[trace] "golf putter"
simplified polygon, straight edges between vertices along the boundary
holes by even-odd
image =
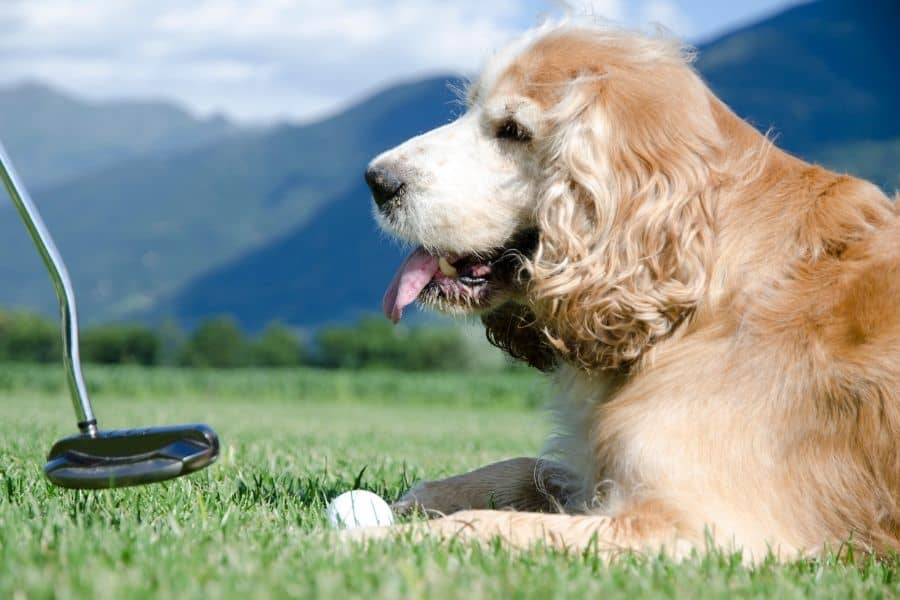
[[[202,469],[216,460],[219,450],[217,434],[207,425],[197,424],[127,430],[99,431],[83,378],[79,352],[79,334],[74,293],[66,267],[36,207],[18,177],[4,148],[0,142],[0,176],[48,270],[59,300],[63,343],[63,360],[68,386],[78,421],[79,434],[59,440],[52,446],[44,470],[50,481],[59,486],[69,488],[96,489],[140,485],[170,479]]]

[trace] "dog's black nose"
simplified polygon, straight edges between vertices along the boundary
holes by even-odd
[[[371,190],[375,201],[379,208],[403,194],[405,184],[400,179],[388,170],[382,167],[369,167],[365,173],[365,179]]]

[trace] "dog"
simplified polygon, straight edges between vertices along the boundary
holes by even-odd
[[[494,56],[467,91],[465,112],[459,118],[375,157],[366,170],[377,221],[385,231],[415,247],[387,288],[383,310],[395,323],[413,301],[452,314],[479,314],[491,342],[554,378],[556,430],[540,458],[514,458],[448,479],[417,484],[394,505],[399,512],[416,508],[445,515],[422,524],[426,532],[524,548],[536,545],[604,553],[662,551],[678,556],[713,546],[742,551],[754,561],[766,556],[814,556],[849,542],[879,555],[900,550],[900,221],[896,204],[871,183],[805,162],[779,149],[717,99],[691,65],[692,55],[675,39],[575,23],[558,23],[534,29]],[[363,531],[365,539],[390,535],[408,526]]]

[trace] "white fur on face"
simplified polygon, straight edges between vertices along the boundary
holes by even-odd
[[[487,106],[475,105],[456,121],[409,140],[375,158],[369,165],[389,170],[406,184],[406,193],[387,214],[376,209],[376,218],[386,231],[413,244],[421,245],[434,254],[486,254],[503,246],[515,232],[530,222],[534,201],[529,178],[525,175],[529,168],[529,158],[521,142],[496,139],[497,126],[513,112],[522,108],[523,99],[513,102],[507,100]]]
[[[536,41],[558,26],[549,21],[543,25],[525,33],[497,52],[488,60],[471,92],[469,110],[454,122],[414,138],[376,157],[368,166],[388,168],[407,185],[406,192],[400,204],[387,215],[375,209],[376,220],[387,232],[410,243],[423,246],[433,254],[487,254],[504,246],[515,232],[533,224],[533,211],[536,205],[537,159],[530,145],[496,139],[497,127],[511,117],[535,134],[541,127],[540,109],[533,101],[516,94],[506,96],[495,93],[498,81],[511,64]]]

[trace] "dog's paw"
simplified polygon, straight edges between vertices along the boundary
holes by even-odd
[[[416,484],[391,505],[393,512],[400,517],[418,513],[431,517],[438,517],[456,512],[471,507],[469,499],[460,497],[459,490],[443,481],[424,481]]]

